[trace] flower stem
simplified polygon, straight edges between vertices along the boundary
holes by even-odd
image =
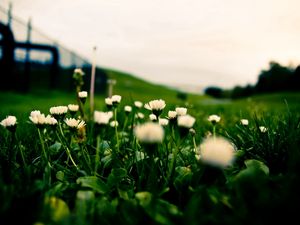
[[[215,140],[216,136],[216,125],[213,125],[213,137]]]
[[[79,169],[77,165],[73,159],[70,151],[66,143],[65,137],[63,132],[62,129],[60,121],[58,124],[59,124],[59,128],[61,136],[63,137],[65,141],[61,141],[63,140],[58,136],[60,135],[57,135],[60,141],[63,145],[65,148],[66,152],[72,163],[76,168],[77,170]]]
[[[174,150],[173,155],[169,169],[169,170],[166,181],[166,185],[168,185],[170,182],[170,180],[173,174],[174,168],[175,170],[176,163],[176,159],[178,154],[180,150],[181,141],[179,140],[176,145],[175,148],[175,152]]]
[[[115,128],[116,143],[116,148],[118,154],[119,151],[119,139],[117,127],[117,108],[114,109],[114,114]]]
[[[95,163],[94,176],[96,176],[98,168],[98,165],[100,161],[99,155],[100,151],[100,135],[97,135],[97,143],[96,150]]]
[[[45,145],[41,132],[40,128],[37,128],[40,141],[42,148],[43,153],[46,166],[45,169],[44,174],[43,178],[44,177],[45,184],[49,185],[48,186],[48,188],[51,184],[51,169],[52,167],[48,159],[48,157],[45,149]]]
[[[193,136],[193,140],[194,150],[196,153],[197,148],[195,136]]]
[[[21,156],[25,169],[27,166],[24,154],[22,146],[19,146]]]
[[[49,164],[47,153],[46,153],[44,141],[41,133],[40,128],[36,129],[38,130],[38,133],[42,149],[44,157],[45,163],[49,166],[51,167],[50,162]]]

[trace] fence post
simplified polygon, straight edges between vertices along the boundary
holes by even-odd
[[[0,47],[2,51],[2,56],[1,54],[0,60],[1,76],[0,89],[13,89],[15,86],[16,80],[15,73],[13,73],[13,68],[15,67],[14,52],[15,46],[15,42],[13,34],[11,30],[8,25],[4,25],[4,24],[0,22],[0,33],[2,36],[2,38],[0,42]]]
[[[113,93],[113,87],[116,83],[116,80],[112,79],[108,79],[107,81],[108,87],[108,97],[112,97]]]
[[[31,22],[31,18],[29,18],[27,26],[27,41],[26,39],[27,45],[26,49],[25,62],[24,74],[23,81],[23,87],[22,85],[21,89],[23,92],[27,92],[29,90],[30,80],[30,50],[29,45],[31,41],[31,33],[32,27]]]
[[[94,112],[94,97],[95,81],[96,65],[96,52],[97,48],[96,45],[93,49],[92,64],[91,73],[90,90],[90,115],[92,119]]]
[[[8,10],[7,14],[8,18],[7,25],[9,27],[11,27],[12,17],[12,5],[13,7],[12,2],[11,3],[10,1]]]

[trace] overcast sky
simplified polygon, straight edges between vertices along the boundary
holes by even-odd
[[[255,83],[260,70],[267,67],[270,60],[274,60],[286,65],[290,63],[300,63],[300,0],[150,0],[13,0],[13,13],[23,19],[32,18],[33,25],[63,44],[91,60],[93,46],[97,46],[97,61],[98,65],[126,71],[148,80],[171,85],[203,86],[216,85],[223,87],[232,87],[237,84],[242,85],[249,83]],[[1,0],[1,6],[7,7],[9,0]]]

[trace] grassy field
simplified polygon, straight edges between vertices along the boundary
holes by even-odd
[[[178,98],[178,91],[169,87],[148,82],[123,72],[106,69],[107,74],[109,79],[113,79],[117,81],[112,93],[123,96],[122,105],[132,105],[134,101],[138,100],[144,103],[154,99],[162,99],[166,101],[168,109],[177,106],[187,107],[192,110],[203,113],[207,115],[213,113],[232,116],[252,116],[256,113],[260,115],[264,114],[268,115],[273,113],[276,114],[284,114],[290,111],[298,112],[300,107],[300,93],[280,93],[261,95],[235,101],[227,100],[217,100],[201,94],[187,94],[185,100]],[[76,104],[76,93],[58,91],[40,90],[27,93],[0,92],[0,119],[9,114],[13,114],[20,118],[26,118],[28,113],[33,110],[38,109],[47,114],[50,107],[59,105]],[[95,110],[105,109],[104,98],[108,96],[98,95],[95,98]]]
[[[15,224],[21,217],[24,224],[40,225],[45,224],[65,225],[72,224],[122,224],[126,225],[151,224],[173,225],[178,224],[229,224],[272,224],[297,218],[296,207],[299,203],[300,127],[300,93],[280,93],[254,96],[250,98],[237,100],[218,100],[202,95],[188,95],[184,100],[177,97],[178,92],[163,86],[151,84],[127,75],[116,77],[111,73],[111,78],[118,79],[113,93],[123,96],[120,104],[114,104],[112,108],[105,105],[104,96],[96,96],[95,109],[99,111],[113,110],[113,114],[105,124],[102,118],[87,120],[85,126],[80,126],[80,118],[68,112],[62,116],[53,114],[57,121],[52,125],[46,125],[41,114],[29,116],[31,111],[38,110],[48,115],[50,107],[71,104],[76,104],[76,94],[54,91],[42,91],[25,94],[9,92],[0,92],[0,121],[10,114],[17,117],[16,131],[14,126],[0,127],[0,224]],[[160,114],[160,118],[167,118],[169,109],[174,111],[176,107],[184,107],[190,116],[178,115],[165,126],[161,126],[156,122],[150,122],[149,113]],[[133,103],[138,100],[145,103],[155,99],[164,99],[166,104],[156,102],[160,109],[135,108]],[[85,114],[81,118],[87,118],[89,113],[88,100],[84,106]],[[209,121],[208,117],[213,114],[220,116],[220,120]],[[125,113],[124,105],[132,106],[132,112]],[[248,119],[249,125],[241,125],[241,119]],[[136,118],[137,113],[143,113],[145,118]],[[112,126],[117,120],[118,126]]]
[[[250,98],[238,100],[218,100],[202,95],[188,94],[186,100],[181,100],[176,97],[177,93],[176,91],[162,87],[148,84],[140,88],[136,89],[136,86],[132,86],[127,88],[124,86],[118,87],[117,85],[114,93],[122,96],[123,98],[122,105],[132,105],[134,100],[138,100],[145,103],[151,100],[158,99],[162,99],[166,101],[168,109],[177,106],[186,107],[197,112],[207,115],[214,113],[222,115],[245,117],[253,116],[254,114],[261,115],[276,115],[285,114],[291,111],[295,113],[299,113],[300,103],[300,93],[279,93],[254,96]],[[0,92],[0,108],[1,106],[0,117],[2,118],[10,114],[17,116],[19,118],[28,118],[29,114],[32,110],[40,110],[45,113],[48,113],[50,107],[54,106],[72,104],[76,104],[76,94],[56,91],[42,91],[25,94],[10,92]],[[99,95],[95,97],[95,110],[105,110],[105,105],[104,100],[105,96]],[[138,81],[136,85],[140,85]],[[88,107],[88,100],[87,102],[87,109]]]

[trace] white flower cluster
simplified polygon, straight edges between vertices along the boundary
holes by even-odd
[[[184,116],[187,115],[187,108],[183,107],[177,107],[176,106],[175,111],[170,110],[168,113],[168,119],[172,120],[175,119],[180,116]]]
[[[57,120],[53,117],[49,115],[46,116],[43,114],[38,110],[35,110],[31,112],[29,118],[33,124],[34,123],[36,125],[55,125],[57,124]]]
[[[140,142],[145,143],[153,144],[156,143],[161,143],[164,137],[164,131],[162,127],[159,124],[151,122],[147,122],[147,123],[139,125],[134,129],[134,133],[136,137]]]
[[[105,98],[105,103],[107,106],[111,106],[115,104],[119,104],[121,101],[122,97],[119,95],[114,95],[111,97]]]
[[[15,126],[17,123],[17,118],[14,116],[7,116],[6,118],[2,120],[0,124],[4,127],[6,128]]]

